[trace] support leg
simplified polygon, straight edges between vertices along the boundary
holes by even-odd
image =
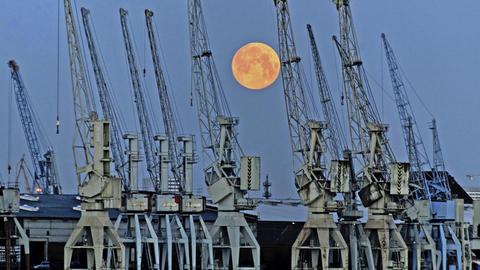
[[[135,233],[136,253],[136,268],[137,270],[141,270],[142,264],[142,252],[143,254],[142,247],[142,238],[140,224],[139,219],[137,214],[134,215],[135,229]]]

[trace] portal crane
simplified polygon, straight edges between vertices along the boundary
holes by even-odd
[[[177,254],[178,264],[183,269],[189,269],[191,266],[190,255],[188,245],[188,237],[179,216],[177,214],[181,208],[181,197],[177,194],[172,194],[169,190],[169,185],[168,172],[170,167],[169,150],[169,141],[166,136],[158,135],[154,135],[150,118],[145,102],[144,93],[137,67],[135,51],[133,47],[132,35],[129,30],[127,18],[128,12],[124,9],[120,9],[120,16],[125,47],[127,55],[132,84],[137,108],[137,115],[139,120],[147,166],[149,172],[155,188],[154,203],[152,217],[158,226],[156,230],[160,240],[162,253],[162,267],[166,266],[171,270],[173,266],[173,245],[176,245],[178,250]],[[155,141],[159,143],[159,147],[155,147]],[[180,179],[174,179],[175,182]]]
[[[154,230],[150,220],[147,216],[150,206],[150,195],[138,191],[138,163],[140,160],[138,154],[138,136],[135,134],[125,134],[120,119],[121,115],[112,97],[112,92],[109,84],[107,84],[100,57],[99,57],[90,19],[90,11],[82,7],[81,9],[82,19],[96,81],[98,93],[104,117],[111,123],[111,146],[115,163],[115,169],[122,180],[123,188],[123,201],[122,209],[117,217],[114,228],[118,232],[122,221],[126,221],[125,228],[127,228],[121,236],[122,243],[126,246],[127,250],[125,257],[126,263],[134,262],[137,270],[142,269],[142,265],[146,260],[147,264],[159,267],[158,238]],[[147,249],[147,260],[143,257],[142,248],[151,244],[152,242],[154,246],[154,250]],[[138,220],[144,219],[146,224],[145,228],[141,228]],[[126,147],[123,139],[127,139],[128,149],[126,152]],[[111,252],[108,256],[111,261]],[[135,252],[131,252],[134,248]],[[153,251],[153,255],[149,253]],[[135,259],[132,258],[134,254]]]
[[[388,65],[397,108],[402,129],[404,141],[410,165],[410,180],[411,200],[407,202],[407,217],[410,219],[402,227],[402,233],[406,242],[411,247],[412,255],[409,259],[410,269],[422,269],[422,265],[436,265],[437,258],[435,243],[431,236],[432,200],[438,200],[438,195],[441,191],[436,188],[437,176],[433,171],[433,180],[427,180],[427,172],[430,167],[430,163],[408,96],[402,76],[400,72],[396,57],[385,35],[381,34]]]
[[[421,247],[413,250],[411,260],[413,269],[418,269],[423,265],[436,265],[436,248],[441,255],[439,262],[443,270],[453,263],[459,266],[468,266],[466,262],[469,257],[470,251],[464,248],[469,245],[462,235],[464,235],[462,226],[457,228],[454,222],[456,216],[454,211],[447,211],[447,209],[456,209],[461,206],[457,202],[452,200],[447,173],[445,169],[437,134],[434,126],[434,165],[428,180],[426,171],[432,168],[427,154],[409,101],[404,82],[396,57],[385,35],[381,34],[384,46],[397,105],[400,117],[409,159],[412,165],[411,172],[412,188],[416,187],[417,191],[413,193],[415,201],[408,214],[419,221],[415,227],[412,234],[409,230],[415,224],[411,222],[402,226],[404,237],[409,244]],[[424,182],[423,189],[420,188]]]
[[[182,200],[181,212],[185,214],[190,214],[185,223],[185,227],[189,229],[191,248],[192,269],[196,269],[197,245],[201,247],[199,257],[202,261],[202,269],[207,269],[214,266],[213,257],[213,249],[211,237],[206,227],[201,215],[193,216],[192,213],[200,213],[205,211],[205,198],[201,196],[196,196],[192,194],[193,186],[193,164],[195,163],[193,150],[194,144],[193,135],[185,135],[179,136],[172,106],[161,64],[155,34],[153,19],[153,11],[146,9],[145,14],[146,24],[156,80],[157,87],[162,113],[163,124],[165,129],[169,145],[168,154],[174,179],[179,182],[180,192],[182,195]],[[195,224],[194,220],[198,220],[197,225]]]
[[[106,267],[113,269],[125,269],[124,253],[125,249],[117,233],[114,229],[108,214],[107,208],[120,208],[121,200],[121,180],[110,175],[110,133],[109,122],[98,119],[92,92],[88,83],[80,43],[70,0],[64,0],[64,5],[71,74],[75,123],[76,128],[74,138],[73,150],[79,193],[82,200],[82,210],[80,219],[68,239],[64,251],[64,269],[71,269],[72,256],[74,251],[80,246],[82,251],[87,253],[87,267],[100,270]],[[107,262],[105,254],[106,249],[115,252],[115,260]]]
[[[46,136],[42,132],[39,121],[34,110],[26,88],[20,73],[20,68],[15,60],[11,60],[7,63],[11,70],[11,76],[13,83],[16,101],[18,110],[22,124],[33,167],[34,181],[34,193],[53,194],[61,194],[61,187],[58,181],[57,168],[56,166],[55,155],[52,147],[44,145],[40,143],[40,138],[43,138],[48,141]]]
[[[297,55],[287,0],[276,0],[277,22],[282,78],[287,115],[294,166],[295,185],[302,203],[308,207],[308,218],[292,247],[292,254],[291,269],[327,269],[331,267],[339,269],[348,269],[348,246],[334,221],[331,213],[339,211],[342,206],[336,201],[332,199],[336,195],[331,190],[331,186],[324,165],[324,157],[326,153],[324,133],[328,124],[314,119],[311,104],[312,100],[307,100],[304,88],[304,81],[300,69],[300,57]],[[350,174],[349,163],[343,163],[344,167],[338,168],[345,172],[340,177]],[[339,252],[331,252],[337,248]]]
[[[457,254],[457,256],[450,256],[455,260],[460,260],[460,243],[454,239],[458,236],[451,236],[452,229],[450,224],[435,213],[444,212],[448,204],[454,203],[445,199],[451,197],[448,183],[448,179],[442,179],[442,175],[434,169],[431,173],[430,179],[427,178],[427,172],[432,167],[416,121],[414,113],[409,100],[403,77],[400,71],[397,59],[385,35],[382,33],[382,38],[396,102],[402,128],[404,140],[410,164],[410,177],[413,203],[411,201],[406,212],[410,220],[402,226],[402,233],[407,244],[411,246],[411,255],[410,259],[411,269],[421,269],[423,265],[437,265],[437,249],[441,253],[440,264],[444,268],[453,263],[451,258],[447,261],[448,254]],[[462,261],[456,261],[454,265],[461,265]],[[451,219],[455,219],[455,215],[451,214]]]
[[[401,198],[409,194],[408,180],[409,176],[409,164],[397,162],[385,135],[388,126],[382,123],[371,93],[360,56],[349,0],[333,0],[338,12],[340,35],[340,41],[335,35],[333,38],[338,50],[342,64],[342,72],[344,84],[343,95],[346,103],[352,151],[362,168],[361,173],[363,184],[359,194],[364,206],[368,207],[369,213],[368,220],[364,227],[371,243],[377,269],[391,267],[397,269],[408,269],[408,249],[393,219],[392,214],[399,214],[402,210],[398,203]]]
[[[221,251],[222,256],[219,260],[224,268],[243,269],[239,266],[240,248],[250,249],[252,253],[253,269],[260,269],[260,247],[241,210],[253,210],[256,206],[251,199],[244,198],[248,190],[258,190],[260,183],[260,157],[240,157],[243,153],[239,144],[236,129],[238,118],[232,117],[222,87],[216,68],[212,52],[209,44],[206,25],[200,0],[188,0],[188,6],[189,30],[192,67],[192,82],[199,122],[204,161],[206,165],[204,169],[205,179],[209,193],[214,203],[218,205],[218,216],[210,232],[214,245],[214,249]]]
[[[339,216],[343,235],[345,239],[350,245],[349,251],[350,269],[354,270],[363,268],[374,269],[373,258],[370,241],[367,237],[359,220],[363,216],[363,212],[358,209],[356,194],[359,188],[353,166],[352,154],[348,147],[346,140],[338,115],[321,61],[319,52],[311,25],[307,24],[307,30],[309,35],[311,51],[314,64],[316,78],[320,96],[320,100],[324,116],[327,123],[326,134],[326,140],[329,147],[328,151],[332,156],[332,164],[338,164],[345,163],[349,171],[344,173],[349,174],[349,181],[342,179],[341,174],[337,174],[338,177],[331,177],[331,190],[343,193],[345,205]]]
[[[467,229],[464,223],[463,211],[464,205],[463,199],[454,199],[451,193],[449,184],[448,173],[446,169],[435,119],[432,119],[431,126],[433,141],[433,154],[432,175],[437,178],[434,180],[436,188],[444,193],[439,192],[437,200],[432,202],[436,222],[433,223],[433,235],[440,247],[442,259],[442,270],[446,269],[451,265],[457,265],[457,269],[471,269],[472,261],[472,255],[471,246],[468,234]],[[450,210],[455,208],[455,211]]]

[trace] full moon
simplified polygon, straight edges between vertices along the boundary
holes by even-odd
[[[253,42],[254,43],[249,43],[240,48],[235,54],[232,60],[232,72],[237,82],[246,88],[253,90],[260,90],[269,86],[277,79],[280,69],[280,61],[276,52],[269,46],[263,43]]]

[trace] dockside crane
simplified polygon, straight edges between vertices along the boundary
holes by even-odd
[[[405,144],[411,166],[410,180],[417,188],[413,194],[414,203],[413,210],[409,215],[420,223],[413,231],[413,235],[406,230],[404,236],[412,247],[419,245],[424,241],[429,241],[420,248],[411,250],[414,255],[412,259],[412,269],[421,269],[421,265],[436,265],[436,250],[442,253],[439,262],[444,270],[453,258],[456,265],[462,266],[460,254],[456,254],[460,249],[460,243],[455,240],[456,236],[451,237],[452,225],[447,219],[455,220],[455,213],[451,213],[450,217],[442,217],[436,213],[445,213],[449,204],[453,205],[451,194],[438,139],[434,130],[434,163],[432,167],[411,106],[403,77],[400,71],[396,56],[385,35],[381,34],[396,102],[400,120]],[[427,172],[431,170],[431,178],[427,178]],[[422,254],[426,255],[427,246],[430,251],[425,258]],[[411,227],[411,224],[405,224],[405,228]],[[438,242],[438,248],[435,248],[435,242]],[[435,236],[435,241],[431,236]]]
[[[70,0],[64,0],[64,6],[72,86],[75,121],[75,132],[73,146],[73,150],[79,193],[82,201],[81,205],[82,209],[81,216],[65,245],[64,252],[64,269],[71,269],[73,252],[81,250],[87,253],[86,267],[100,270],[106,267],[112,269],[125,269],[124,253],[125,249],[109,217],[107,208],[121,208],[121,180],[110,175],[110,122],[99,120],[92,92],[88,83],[78,34],[72,6]],[[106,256],[107,250],[114,251],[114,260],[107,260]]]
[[[191,265],[188,237],[178,214],[181,209],[181,195],[169,192],[169,170],[171,161],[169,157],[169,141],[167,136],[161,135],[157,135],[153,133],[153,125],[146,105],[144,96],[145,92],[139,75],[134,47],[131,33],[129,29],[127,20],[128,12],[124,9],[120,9],[120,17],[124,42],[135,99],[143,143],[143,149],[147,163],[147,169],[149,173],[155,189],[154,202],[151,219],[156,223],[156,230],[162,252],[161,259],[162,268],[166,266],[171,270],[173,266],[173,244],[177,249],[177,263],[183,269],[190,269]],[[174,179],[174,181],[180,181],[180,179]],[[158,147],[154,144],[158,143]]]
[[[450,189],[448,175],[445,164],[442,151],[437,127],[436,120],[432,119],[430,128],[432,132],[433,146],[433,154],[432,175],[438,178],[437,183],[438,188],[444,192],[439,194],[436,201],[432,201],[433,208],[435,212],[433,227],[433,234],[442,250],[442,265],[442,269],[447,269],[451,265],[455,265],[460,269],[465,270],[472,269],[472,246],[470,242],[468,228],[465,224],[463,215],[464,205],[463,199],[454,199]]]
[[[308,207],[308,218],[292,247],[292,254],[291,269],[327,269],[331,267],[339,269],[348,269],[349,262],[348,255],[348,247],[332,217],[332,213],[339,211],[341,207],[338,201],[333,200],[335,193],[331,191],[330,181],[327,177],[327,173],[324,167],[326,150],[324,146],[326,143],[324,135],[326,131],[327,123],[316,120],[312,112],[312,101],[306,98],[307,93],[304,88],[305,83],[300,70],[300,59],[296,50],[290,14],[286,0],[276,0],[277,24],[282,78],[292,152],[294,163],[294,169],[295,185],[300,198],[303,204]],[[342,171],[340,177],[350,176],[349,163],[342,163],[342,167],[337,168]],[[346,185],[349,185],[346,177],[338,182],[347,181]]]
[[[29,152],[33,168],[33,190],[35,193],[50,194],[61,194],[61,187],[58,181],[57,167],[55,158],[55,154],[52,146],[40,143],[40,138],[42,138],[47,142],[48,140],[45,134],[42,134],[42,130],[37,116],[31,103],[29,95],[20,72],[20,68],[15,60],[10,60],[7,65],[10,67],[16,102]]]
[[[3,250],[3,266],[7,269],[19,268],[22,263],[16,255],[22,253],[18,246],[23,246],[23,252],[25,255],[25,261],[26,269],[30,269],[30,240],[21,224],[16,217],[20,210],[20,192],[18,183],[20,171],[15,180],[15,181],[2,183],[0,186],[0,217],[0,225],[3,229],[2,232],[1,243]],[[16,99],[19,112],[29,148],[33,147],[35,149],[29,149],[32,156],[32,162],[41,162],[52,161],[53,156],[50,157],[46,156],[45,160],[41,160],[39,147],[38,140],[35,132],[37,127],[33,125],[38,123],[33,119],[34,115],[26,90],[20,75],[18,66],[14,60],[10,60],[7,65],[11,68],[12,84]],[[34,171],[40,175],[35,175],[35,179],[34,183],[37,184],[37,188],[53,188],[45,181],[49,180],[44,173],[55,173],[55,171],[51,172]],[[37,163],[35,169],[49,169],[50,164],[45,164]],[[33,139],[38,141],[29,141],[28,135],[33,132]],[[41,174],[45,177],[42,183],[39,178]],[[10,175],[10,166],[8,166],[9,173]],[[22,157],[21,162],[25,159]],[[47,149],[47,155],[49,154]]]
[[[342,72],[344,84],[343,93],[346,105],[352,151],[361,168],[359,174],[363,183],[359,192],[360,198],[364,206],[368,208],[368,220],[364,227],[370,241],[375,260],[375,267],[379,269],[391,268],[396,269],[408,269],[408,248],[393,220],[392,215],[397,215],[402,212],[400,201],[409,194],[409,164],[397,162],[385,134],[389,126],[382,123],[370,89],[360,55],[349,0],[333,0],[338,12],[340,35],[340,39],[333,37],[341,59]]]
[[[309,23],[307,27],[314,66],[314,70],[319,92],[321,106],[327,125],[325,132],[325,137],[328,147],[328,151],[331,156],[333,164],[340,163],[346,163],[345,167],[350,169],[344,173],[349,174],[349,181],[345,181],[340,173],[335,177],[331,177],[331,191],[342,192],[345,204],[339,215],[339,221],[341,230],[346,242],[349,242],[349,261],[350,269],[375,269],[373,262],[373,257],[370,242],[365,233],[359,219],[363,217],[363,212],[358,209],[356,197],[356,193],[359,189],[354,169],[351,150],[348,147],[347,141],[341,125],[338,113],[336,109],[331,91],[322,64],[319,52],[312,27]]]
[[[192,83],[200,129],[201,139],[205,166],[204,171],[205,179],[209,194],[214,203],[218,205],[218,216],[210,232],[213,242],[214,251],[218,250],[221,256],[218,260],[222,263],[219,267],[235,269],[260,269],[260,248],[253,232],[246,220],[241,210],[253,210],[256,206],[252,200],[245,197],[248,190],[258,190],[260,185],[260,157],[244,156],[239,144],[236,128],[239,120],[231,115],[224,93],[209,44],[206,25],[200,0],[188,0],[188,10],[192,73]],[[240,249],[251,250],[253,265],[247,268],[240,267]]]
[[[120,235],[122,243],[126,246],[126,250],[125,259],[127,263],[134,261],[136,269],[138,270],[142,269],[143,262],[146,260],[148,265],[152,265],[154,269],[158,269],[160,262],[158,248],[158,238],[147,215],[150,207],[150,196],[144,192],[140,192],[138,188],[138,164],[140,160],[138,150],[138,138],[137,134],[129,134],[125,133],[121,120],[121,115],[112,97],[112,91],[111,87],[107,82],[106,77],[101,60],[98,53],[100,51],[96,44],[94,34],[92,30],[92,23],[90,19],[90,11],[82,6],[81,11],[83,24],[98,92],[100,102],[105,120],[111,121],[111,145],[114,161],[115,169],[122,180],[123,188],[122,196],[124,203],[115,223],[114,228],[118,233],[121,226],[122,221],[126,221],[125,232]],[[148,254],[147,258],[143,257],[143,248],[147,247],[153,244],[153,254]],[[146,224],[145,228],[140,227],[140,220],[144,220]],[[129,257],[136,255],[134,260]],[[147,253],[152,250],[147,248]],[[124,142],[128,143],[128,149]],[[133,248],[136,252],[132,252]]]
[[[153,11],[146,9],[145,16],[150,48],[155,74],[156,82],[162,114],[163,123],[168,141],[168,154],[172,173],[175,180],[179,182],[180,192],[182,196],[181,205],[181,213],[189,215],[184,225],[190,235],[191,249],[192,269],[196,269],[197,249],[197,245],[200,247],[198,256],[201,260],[202,269],[207,269],[213,267],[213,250],[211,237],[201,215],[191,215],[194,213],[201,213],[205,211],[205,198],[201,196],[193,195],[193,164],[195,163],[194,154],[194,139],[193,135],[183,135],[179,136],[177,125],[169,93],[161,65],[155,33],[153,18]]]

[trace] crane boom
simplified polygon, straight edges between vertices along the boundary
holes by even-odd
[[[128,26],[127,18],[128,12],[124,9],[120,9],[120,16],[125,48],[127,55],[130,74],[137,112],[142,138],[143,148],[147,165],[147,169],[153,182],[156,191],[160,191],[160,181],[157,158],[155,154],[157,152],[153,141],[154,135],[152,125],[145,101],[143,88],[140,80],[140,76],[137,67],[133,45],[130,32]]]
[[[96,120],[98,116],[95,109],[95,105],[92,92],[89,86],[85,70],[85,66],[80,44],[80,40],[78,36],[72,8],[70,0],[64,0],[65,14],[70,67],[71,75],[74,108],[76,132],[74,136],[74,142],[73,146],[74,158],[78,185],[90,179],[88,175],[82,180],[83,173],[88,166],[93,163],[93,149],[91,142],[92,121]]]
[[[47,194],[61,194],[61,188],[58,182],[56,162],[54,152],[51,146],[42,145],[40,142],[39,136],[46,138],[44,134],[40,134],[42,131],[29,97],[24,82],[20,73],[20,69],[15,60],[11,60],[7,63],[11,70],[11,76],[13,83],[17,106],[28,147],[33,167],[35,188],[40,188],[40,193]]]
[[[171,168],[174,177],[179,183],[181,191],[185,189],[185,183],[181,171],[181,160],[180,162],[181,155],[178,148],[177,137],[178,137],[177,128],[174,117],[173,109],[171,104],[165,79],[161,66],[160,58],[158,52],[157,43],[154,31],[152,16],[153,18],[153,12],[149,10],[145,11],[146,22],[150,46],[156,79],[156,83],[159,96],[162,113],[163,122],[168,141],[169,151],[169,156]]]
[[[415,199],[426,200],[431,200],[431,192],[435,192],[435,187],[431,185],[433,182],[427,180],[426,172],[430,167],[430,160],[429,162],[425,146],[421,137],[419,129],[407,94],[402,76],[400,72],[397,60],[392,48],[386,38],[385,34],[382,34],[382,38],[391,79],[397,107],[400,119],[405,144],[410,164],[411,176],[410,180],[413,185],[411,185],[411,193]]]
[[[335,0],[339,16],[340,30],[340,41],[335,35],[333,38],[338,50],[342,64],[342,72],[344,80],[344,87],[343,94],[346,101],[351,145],[353,153],[361,156],[360,161],[365,168],[369,168],[365,178],[368,183],[378,183],[382,185],[382,189],[389,189],[385,183],[389,182],[389,177],[387,164],[396,162],[395,157],[389,143],[385,136],[388,126],[382,123],[369,86],[360,56],[356,35],[349,3],[349,0]]]
[[[332,157],[332,159],[337,160],[338,164],[346,161],[350,166],[350,178],[347,184],[345,180],[338,182],[335,177],[331,177],[332,187],[339,183],[341,184],[348,185],[344,190],[338,189],[338,191],[344,191],[345,207],[341,217],[346,220],[354,220],[360,217],[356,200],[356,193],[359,189],[359,188],[354,171],[352,159],[352,154],[348,146],[345,135],[341,126],[339,116],[335,106],[325,73],[322,64],[319,51],[313,31],[312,26],[308,23],[307,28],[314,65],[314,69],[317,82],[322,110],[327,124],[326,134],[325,139],[328,146],[328,152]]]
[[[123,186],[127,191],[129,187],[127,175],[125,171],[126,158],[125,155],[125,147],[122,139],[123,135],[123,129],[121,124],[118,110],[114,105],[110,90],[105,77],[97,51],[97,48],[91,28],[91,23],[89,17],[90,12],[87,8],[81,8],[82,19],[91,60],[95,76],[100,102],[105,120],[110,121],[111,135],[111,147],[115,169],[122,181]]]
[[[288,4],[286,0],[275,0],[277,15],[278,36],[280,52],[280,59],[282,66],[281,70],[288,124],[289,123],[290,139],[294,161],[294,172],[296,180],[297,191],[306,205],[313,203],[324,191],[318,190],[314,197],[312,194],[318,185],[320,189],[326,189],[327,180],[324,174],[324,170],[322,162],[324,151],[323,146],[325,142],[323,136],[322,132],[326,127],[325,123],[314,120],[310,107],[311,101],[305,98],[304,79],[301,74],[300,58],[297,54],[296,49]]]
[[[290,24],[290,15],[288,9],[288,5],[286,1],[275,1],[277,13],[278,37],[280,48],[280,58],[282,65],[282,79],[284,87],[284,94],[287,113],[292,151],[295,158],[295,162],[299,162],[303,164],[308,164],[309,151],[308,146],[310,133],[308,123],[312,120],[311,109],[308,102],[305,97],[304,82],[300,70],[300,64],[301,58],[297,55],[292,28]]]
[[[205,169],[206,181],[208,185],[223,177],[235,179],[238,173],[237,169],[238,155],[237,151],[241,149],[238,144],[236,136],[235,126],[239,120],[230,116],[230,112],[216,68],[212,52],[209,45],[207,32],[201,4],[199,0],[189,0],[189,18],[192,65],[192,78],[197,107],[203,151],[204,156],[211,162]],[[220,147],[221,132],[222,118],[225,123],[230,123],[229,132],[227,139],[226,147]]]
[[[434,179],[434,184],[438,193],[433,193],[431,197],[437,198],[441,200],[451,200],[452,198],[449,182],[442,151],[435,118],[434,120],[433,118],[430,129],[432,130],[433,142],[433,167]]]
[[[338,115],[326,77],[325,73],[323,69],[319,52],[313,32],[311,25],[307,24],[307,29],[309,36],[310,44],[315,70],[315,74],[318,86],[320,97],[320,101],[322,105],[323,114],[328,125],[326,132],[326,140],[329,146],[329,151],[335,159],[342,159],[342,151],[347,149],[346,138],[341,127]]]

